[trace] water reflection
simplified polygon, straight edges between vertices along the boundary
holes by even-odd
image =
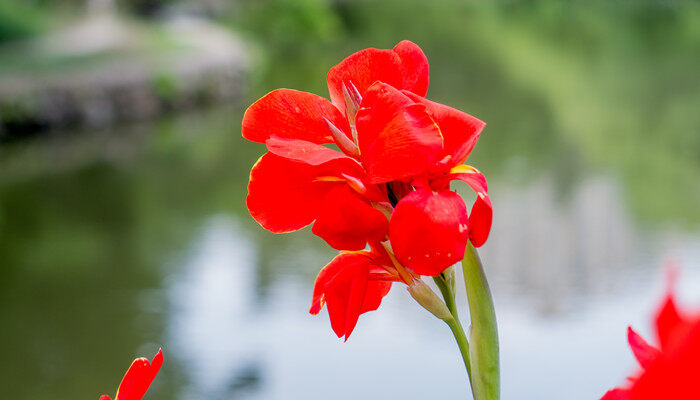
[[[560,314],[572,311],[572,300],[579,295],[589,295],[605,290],[626,266],[635,265],[637,260],[646,256],[644,235],[632,224],[622,201],[619,184],[610,177],[598,176],[582,179],[563,199],[557,191],[555,183],[551,176],[541,176],[525,187],[496,186],[497,208],[492,240],[488,246],[484,248],[483,255],[493,266],[489,268],[499,280],[493,283],[505,285],[504,290],[511,290],[521,298],[527,297],[534,308],[543,315]]]
[[[256,329],[254,296],[256,261],[253,242],[228,218],[221,216],[212,218],[202,229],[202,235],[191,244],[192,248],[184,262],[183,269],[167,283],[169,302],[171,306],[166,331],[172,354],[187,368],[183,369],[187,383],[182,390],[181,398],[188,399],[205,398],[209,399],[230,398],[239,398],[240,393],[259,388],[264,369],[259,366],[260,356],[255,345]]]

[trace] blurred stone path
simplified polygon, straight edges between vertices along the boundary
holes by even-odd
[[[184,15],[171,17],[154,25],[123,19],[105,7],[87,14],[85,18],[62,30],[20,45],[15,44],[17,51],[3,49],[2,57],[10,63],[9,71],[0,69],[0,137],[39,130],[80,126],[103,127],[124,121],[150,118],[168,110],[189,108],[201,103],[227,101],[240,97],[249,63],[245,47],[231,32],[206,20]],[[15,57],[18,61],[16,68],[11,68]]]

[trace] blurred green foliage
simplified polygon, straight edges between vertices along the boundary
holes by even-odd
[[[28,0],[21,1],[13,0],[0,0],[0,43],[21,39],[33,36],[43,31],[46,25],[46,20],[47,16],[38,3]]]
[[[245,0],[240,2],[230,15],[229,19],[233,26],[249,31],[254,39],[268,46],[275,46],[275,49],[292,53],[307,45],[313,46],[335,40],[340,39],[340,22],[330,3],[325,0]]]

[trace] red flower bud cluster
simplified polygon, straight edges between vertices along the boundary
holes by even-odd
[[[252,168],[248,189],[247,206],[252,216],[266,229],[278,233],[295,231],[313,223],[312,231],[341,253],[320,272],[316,281],[311,312],[316,315],[327,303],[333,329],[339,337],[351,335],[360,314],[377,308],[394,281],[409,284],[422,275],[435,276],[463,258],[468,240],[478,247],[486,241],[491,227],[492,211],[484,176],[474,168],[464,164],[486,123],[470,115],[426,99],[429,79],[427,59],[421,49],[412,42],[402,41],[392,49],[366,49],[353,54],[332,68],[326,76],[331,100],[309,93],[287,89],[275,90],[254,103],[245,113],[242,126],[243,138],[266,144],[268,151]],[[452,180],[463,181],[478,194],[470,213],[462,198],[449,188]]]

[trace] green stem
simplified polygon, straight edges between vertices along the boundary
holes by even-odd
[[[471,380],[474,398],[478,400],[498,400],[500,395],[499,350],[498,336],[495,312],[492,298],[481,261],[475,248],[469,243],[462,263],[471,318],[471,326],[469,339],[471,343],[470,356],[473,375]]]
[[[440,273],[440,275],[433,277],[433,278],[441,293],[444,299],[447,306],[454,318],[458,319],[458,314],[456,310],[456,306],[455,295],[450,285],[444,275]]]
[[[433,278],[439,289],[452,316],[452,318],[445,321],[452,332],[458,345],[467,372],[470,385],[472,385],[470,355],[470,349],[468,340],[459,318],[455,300],[455,296],[450,286],[442,275],[440,275]]]

